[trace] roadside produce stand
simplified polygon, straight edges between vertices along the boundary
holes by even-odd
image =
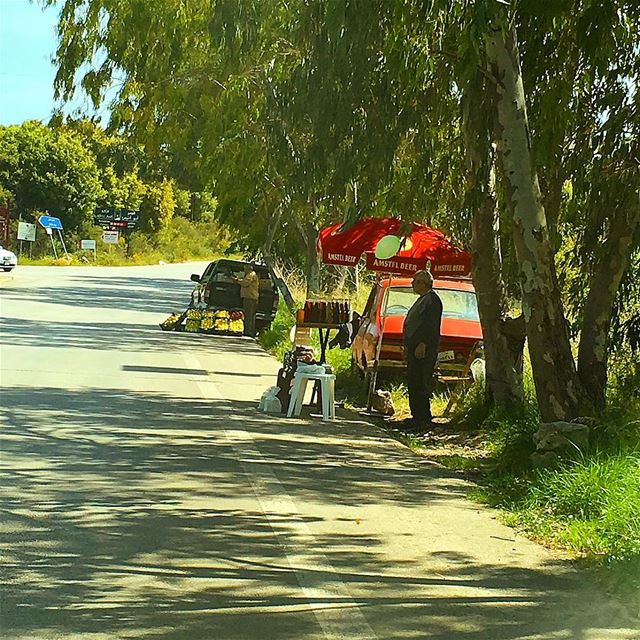
[[[441,232],[417,223],[406,223],[393,218],[372,218],[361,220],[350,226],[340,223],[328,226],[320,231],[317,250],[323,262],[329,264],[355,267],[364,254],[367,268],[389,279],[394,275],[408,277],[423,269],[430,269],[433,275],[439,278],[468,276],[471,268],[471,254],[458,248]],[[294,338],[294,347],[285,355],[283,366],[278,375],[278,385],[266,391],[261,401],[262,408],[270,406],[274,399],[281,412],[287,412],[291,399],[291,391],[294,380],[301,371],[306,371],[310,377],[334,378],[324,365],[331,331],[343,329],[351,321],[352,313],[346,301],[308,300],[296,315],[296,337],[299,331],[318,330],[321,355],[317,361],[308,343],[308,333],[299,341]],[[385,297],[382,315],[382,331],[376,347],[376,354],[371,373],[368,394],[368,411],[370,412],[376,385],[386,317],[387,297]],[[314,388],[314,397],[320,396],[317,381]]]
[[[326,364],[326,352],[330,336],[331,330],[338,330],[350,320],[350,309],[348,301],[316,300],[308,300],[302,309],[298,310],[296,317],[296,328],[303,328],[314,329],[318,330],[320,347],[321,351],[319,363]]]
[[[437,278],[468,277],[471,271],[471,255],[454,245],[444,233],[421,224],[406,222],[393,218],[370,218],[361,220],[350,226],[340,223],[328,226],[319,232],[318,249],[324,263],[345,266],[356,266],[364,254],[367,268],[380,274],[380,278],[396,276],[410,277],[420,270],[427,269]],[[385,324],[388,296],[383,300],[382,330],[376,346],[376,354],[369,380],[367,411],[371,411],[373,398],[376,388]],[[448,375],[447,383],[457,383],[459,387],[464,382],[462,377],[453,379]],[[468,375],[468,366],[463,374]]]
[[[225,309],[209,309],[196,306],[190,306],[181,314],[172,313],[164,322],[160,323],[160,328],[165,331],[183,331],[189,333],[221,334],[232,335],[242,335],[244,331],[244,316],[243,311],[236,309],[229,310]]]
[[[187,332],[212,333],[219,333],[241,335],[244,330],[243,312],[239,310],[215,309],[201,309],[196,307],[188,309],[186,313],[187,320],[185,330]]]

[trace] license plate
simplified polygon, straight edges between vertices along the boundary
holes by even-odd
[[[451,350],[450,351],[446,351],[438,353],[438,361],[450,361],[455,360],[455,352]]]

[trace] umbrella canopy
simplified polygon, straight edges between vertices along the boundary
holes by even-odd
[[[410,275],[429,266],[432,273],[438,276],[468,276],[471,269],[471,255],[455,246],[443,233],[424,225],[416,223],[406,223],[394,218],[368,218],[359,221],[342,232],[343,223],[338,223],[322,229],[319,234],[318,249],[324,263],[348,266],[355,266],[364,253],[367,267],[374,271],[404,275]],[[395,256],[385,260],[376,258],[374,253],[379,240],[388,235],[395,235],[403,238],[403,245]]]

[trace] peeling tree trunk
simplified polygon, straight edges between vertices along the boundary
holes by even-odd
[[[497,79],[496,123],[500,135],[498,149],[504,173],[504,185],[513,216],[514,242],[520,270],[524,313],[538,403],[543,420],[548,421],[572,419],[578,415],[585,400],[572,355],[568,330],[556,277],[554,259],[537,175],[532,160],[528,123],[515,26],[493,23],[486,38],[486,51],[491,74]]]
[[[463,102],[463,119],[465,151],[468,164],[468,192],[472,205],[472,235],[471,244],[473,281],[478,301],[478,307],[482,328],[486,370],[486,389],[487,399],[490,404],[513,405],[522,403],[524,396],[522,378],[522,351],[524,344],[524,327],[522,322],[521,336],[511,339],[504,329],[516,327],[507,317],[507,300],[501,273],[501,264],[497,239],[497,210],[492,185],[490,130],[489,119],[486,115],[486,98],[482,92],[482,77],[479,73],[466,90]]]
[[[521,404],[524,398],[522,375],[523,350],[525,339],[525,330],[524,323],[508,317],[506,312],[507,304],[497,256],[497,244],[495,240],[493,222],[496,215],[495,201],[488,195],[483,205],[474,210],[472,220],[472,276],[478,299],[478,308],[483,331],[483,338],[486,366],[487,399],[493,404],[510,405]]]
[[[308,221],[302,222],[294,213],[293,221],[298,231],[305,248],[305,267],[306,293],[307,299],[320,297],[320,266],[321,262],[318,253],[317,247],[319,232],[313,223]]]
[[[604,246],[603,255],[594,272],[584,308],[583,323],[580,339],[578,358],[578,371],[581,382],[598,411],[605,409],[609,344],[609,334],[615,298],[624,274],[629,264],[634,245],[633,241],[636,230],[640,224],[640,210],[636,209],[630,219],[622,213],[618,214],[612,224],[609,236]]]
[[[330,292],[339,292],[343,291],[347,282],[349,274],[349,267],[347,267],[336,265],[328,265],[323,274],[324,290]]]
[[[307,298],[319,297],[321,288],[320,285],[320,258],[317,250],[317,246],[319,231],[312,223],[308,222],[306,226],[306,269],[307,293]]]
[[[296,308],[296,304],[289,288],[276,265],[271,251],[276,231],[280,227],[280,223],[282,212],[282,207],[278,207],[273,214],[270,220],[262,250],[263,257],[266,265],[278,289],[282,295],[285,302],[290,311],[294,312]]]

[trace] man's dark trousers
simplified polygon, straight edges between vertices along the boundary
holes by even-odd
[[[244,314],[244,335],[246,336],[255,337],[255,323],[258,301],[250,298],[242,298]]]
[[[437,352],[435,353],[427,353],[425,358],[419,359],[415,357],[414,353],[407,354],[407,378],[409,401],[411,413],[414,420],[419,423],[427,423],[432,421],[430,402],[433,390],[434,369],[437,359]]]

